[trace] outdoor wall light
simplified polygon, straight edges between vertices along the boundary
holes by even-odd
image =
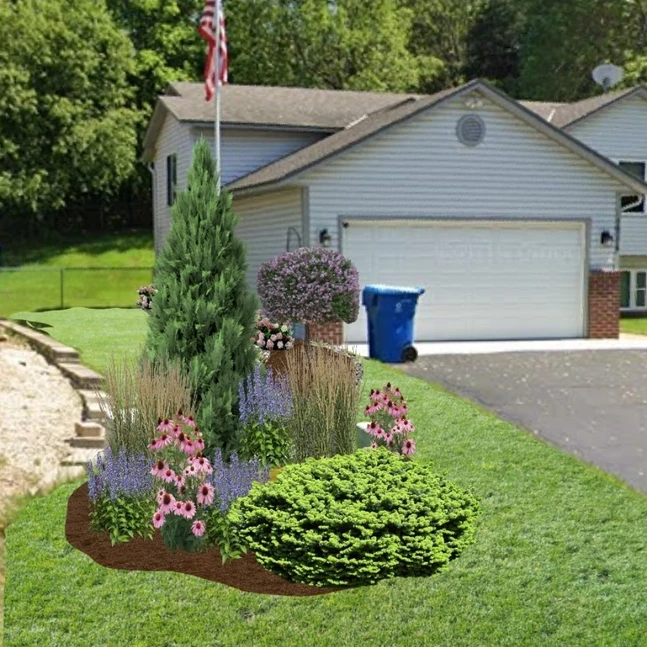
[[[612,234],[607,230],[602,230],[600,238],[600,244],[604,247],[608,247],[612,246],[614,242],[614,238]]]
[[[327,228],[325,228],[319,231],[319,240],[320,244],[324,247],[329,247],[330,243],[332,239],[331,235],[329,233]]]

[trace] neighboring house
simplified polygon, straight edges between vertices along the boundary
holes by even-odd
[[[223,87],[222,165],[224,182],[232,192],[239,221],[237,234],[248,243],[249,283],[255,289],[258,266],[278,254],[301,245],[329,244],[351,259],[359,269],[361,286],[372,283],[424,286],[426,292],[420,299],[416,317],[416,340],[520,339],[570,337],[612,337],[618,334],[620,278],[616,245],[620,228],[622,202],[647,192],[645,182],[548,121],[562,108],[530,103],[526,107],[479,80],[430,96],[236,86]],[[158,251],[171,225],[169,208],[176,190],[184,186],[193,144],[202,135],[213,139],[212,105],[204,102],[201,85],[175,83],[158,102],[145,142],[144,160],[155,163],[155,232]],[[314,333],[331,341],[366,342],[366,321],[363,307],[356,324],[322,327]]]
[[[555,104],[547,118],[554,124],[596,151],[607,157],[641,180],[645,180],[647,167],[647,88],[637,87],[606,94],[571,104]],[[647,312],[647,218],[644,196],[638,195],[622,198],[623,211],[620,241],[621,297],[621,309],[628,311]]]

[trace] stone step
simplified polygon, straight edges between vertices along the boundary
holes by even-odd
[[[103,382],[102,376],[91,369],[81,364],[69,363],[58,363],[58,367],[65,376],[70,379],[75,387],[80,389],[91,390],[96,388],[101,389]]]
[[[96,464],[96,456],[102,451],[98,448],[75,448],[72,453],[61,461],[61,466],[65,467],[86,466],[87,462],[91,460]]]
[[[93,448],[102,449],[107,446],[107,440],[103,437],[88,437],[78,436],[73,438],[72,438],[67,441],[69,445],[75,448],[86,448],[88,449]]]
[[[77,437],[96,438],[101,438],[105,437],[105,429],[100,423],[92,421],[75,422],[75,432]]]

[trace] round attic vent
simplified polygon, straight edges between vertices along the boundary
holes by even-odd
[[[458,121],[456,129],[458,140],[463,144],[470,147],[476,146],[482,142],[485,136],[485,124],[483,120],[480,116],[473,114],[468,114],[462,116]]]

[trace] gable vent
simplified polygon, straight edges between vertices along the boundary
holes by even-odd
[[[482,142],[485,136],[485,124],[482,118],[475,114],[465,114],[458,121],[456,129],[457,137],[460,142],[466,146],[472,147],[476,146]]]

